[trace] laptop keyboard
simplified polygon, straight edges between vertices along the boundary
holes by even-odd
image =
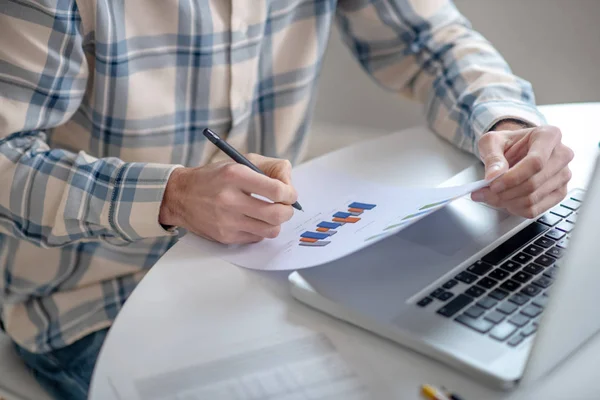
[[[576,190],[569,193],[565,200],[451,279],[417,302],[419,307],[435,310],[440,315],[453,320],[475,331],[513,347],[518,345],[537,331],[538,320],[548,301],[548,291],[554,281],[559,265],[559,260],[568,246],[569,238],[577,218],[577,212],[583,201],[584,191]]]

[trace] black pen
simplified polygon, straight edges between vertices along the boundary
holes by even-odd
[[[226,142],[220,138],[217,134],[210,129],[206,128],[203,132],[204,136],[210,140],[214,144],[222,151],[231,158],[238,163],[246,166],[250,168],[254,171],[263,175],[266,175],[261,170],[252,163],[245,157],[234,148]],[[303,210],[299,203],[297,201],[291,206],[298,210],[303,211]]]

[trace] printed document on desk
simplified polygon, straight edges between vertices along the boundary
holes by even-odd
[[[457,187],[430,188],[398,187],[357,179],[345,174],[323,169],[301,168],[293,173],[293,183],[299,194],[299,200],[305,212],[295,211],[292,219],[284,224],[278,237],[274,239],[266,239],[258,243],[243,245],[224,245],[189,234],[182,238],[182,242],[239,266],[261,270],[294,270],[321,265],[351,254],[398,232],[422,218],[443,207],[453,200],[489,185],[489,181],[479,181]]]

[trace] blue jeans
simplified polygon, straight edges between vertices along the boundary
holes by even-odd
[[[86,400],[94,368],[98,355],[107,333],[108,328],[91,334],[64,348],[43,354],[31,353],[16,345],[17,352],[31,371],[37,380],[48,393],[57,400]]]

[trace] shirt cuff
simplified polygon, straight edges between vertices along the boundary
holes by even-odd
[[[490,101],[479,104],[475,107],[471,113],[470,122],[473,138],[475,138],[474,149],[474,153],[479,157],[477,141],[495,125],[502,120],[511,119],[520,121],[531,126],[538,126],[546,124],[546,120],[542,113],[534,106],[530,104],[511,101]]]
[[[177,165],[153,164],[149,163],[127,163],[120,167],[115,181],[110,203],[109,220],[112,229],[119,233],[121,237],[128,241],[133,241],[141,239],[177,235],[176,227],[163,227],[159,222],[160,209],[167,183],[173,170],[181,166]]]

